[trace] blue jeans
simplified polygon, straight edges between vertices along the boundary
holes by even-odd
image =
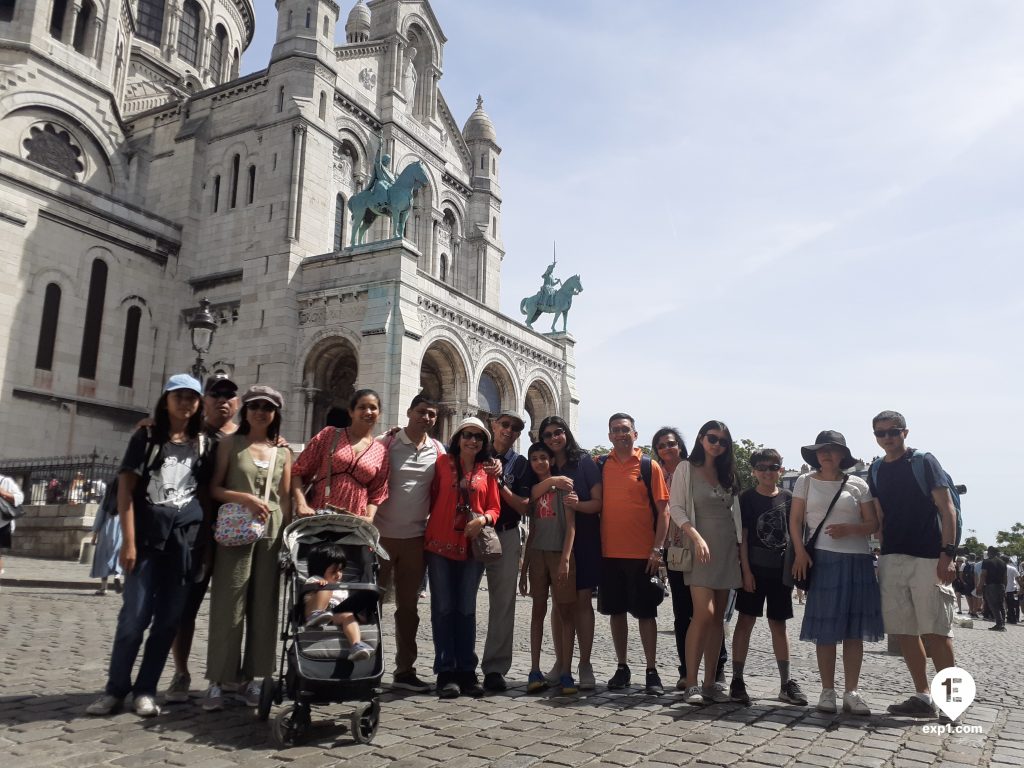
[[[475,617],[477,594],[484,570],[483,564],[473,559],[462,561],[449,559],[428,551],[426,557],[430,585],[431,619],[435,656],[433,669],[435,673],[475,673],[478,661],[475,651],[476,629]]]
[[[106,693],[122,700],[130,691],[136,695],[155,695],[157,686],[179,625],[189,586],[185,581],[179,552],[142,551],[139,556],[135,570],[126,575],[122,606],[119,614],[111,656]],[[146,627],[150,628],[138,674],[133,686],[132,673]]]

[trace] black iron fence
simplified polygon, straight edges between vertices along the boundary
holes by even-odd
[[[92,455],[25,459],[0,459],[0,474],[12,477],[22,489],[25,495],[25,504],[100,503],[108,485],[121,463],[117,457],[97,455],[94,451]]]

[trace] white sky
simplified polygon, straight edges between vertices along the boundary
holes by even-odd
[[[799,449],[825,427],[843,431],[855,455],[868,459],[879,452],[870,431],[872,415],[889,407],[907,415],[912,446],[932,451],[969,493],[964,499],[965,528],[992,544],[997,531],[1024,519],[1010,489],[1023,457],[1024,411],[1020,405],[1024,210],[1024,3],[1008,0],[827,1],[653,0],[435,0],[432,5],[447,37],[441,90],[461,125],[482,93],[502,147],[504,261],[502,311],[519,320],[519,299],[536,291],[557,240],[560,278],[579,272],[585,289],[569,314],[569,330],[577,340],[581,445],[607,444],[607,415],[622,409],[635,415],[643,444],[663,424],[679,426],[689,446],[699,425],[713,417],[728,423],[733,435],[778,448],[789,466],[800,466]],[[276,17],[272,0],[256,0],[257,35],[242,61],[244,73],[267,66]],[[343,0],[337,40],[344,40],[344,21],[355,0]]]

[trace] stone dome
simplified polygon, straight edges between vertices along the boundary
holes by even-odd
[[[477,107],[467,120],[463,129],[463,133],[464,137],[467,142],[485,140],[497,143],[495,128],[491,120],[484,110],[482,97],[478,95],[477,102]]]
[[[346,32],[346,38],[348,42],[362,42],[368,40],[371,24],[371,15],[370,11],[364,3],[364,0],[358,0],[357,4],[351,10],[348,17],[345,28]]]

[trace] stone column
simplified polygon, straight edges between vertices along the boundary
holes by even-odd
[[[299,124],[293,127],[293,153],[289,197],[289,210],[288,239],[292,241],[298,239],[300,229],[299,224],[301,186],[307,126]]]
[[[77,24],[77,19],[81,11],[82,6],[80,2],[75,2],[71,7],[69,11],[66,15],[67,22],[63,30],[62,42],[68,45],[73,45],[74,35],[75,28]]]
[[[97,66],[101,66],[101,59],[103,51],[103,37],[105,25],[103,19],[96,17],[93,22],[94,31],[91,50],[86,53],[96,61]]]
[[[198,63],[197,68],[204,73],[204,77],[208,79],[214,79],[213,74],[208,70],[213,39],[213,32],[209,29],[204,32],[200,32],[198,43],[199,49]]]
[[[176,34],[177,26],[176,21],[180,16],[180,7],[175,0],[171,0],[167,3],[162,34],[162,47],[166,59],[170,60],[176,48]]]

